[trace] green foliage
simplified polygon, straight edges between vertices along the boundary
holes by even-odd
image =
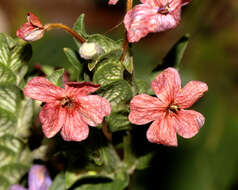
[[[17,41],[5,34],[0,34],[0,155],[1,159],[0,166],[0,189],[4,190],[8,188],[10,184],[17,183],[19,180],[26,172],[29,168],[29,163],[30,159],[29,155],[29,150],[25,147],[25,143],[21,132],[22,128],[26,130],[30,126],[32,115],[32,102],[28,100],[23,100],[22,93],[20,88],[24,85],[24,77],[27,71],[27,62],[30,58],[32,53],[31,46],[22,41]]]
[[[162,64],[160,64],[152,71],[160,71],[168,67],[174,67],[178,69],[180,63],[183,57],[185,51],[188,44],[189,39],[190,35],[189,34],[185,34],[184,36],[180,38],[170,50],[167,55],[163,58],[163,60]]]
[[[96,66],[98,64],[102,61],[108,58],[114,58],[118,60],[119,61],[122,54],[122,42],[121,40],[117,41],[115,41],[103,35],[99,34],[94,34],[88,35],[85,30],[84,23],[84,14],[82,14],[77,20],[74,25],[74,29],[85,38],[87,42],[93,42],[98,44],[103,50],[102,54],[94,58],[89,62],[87,62],[89,70],[92,71]],[[128,51],[125,59],[122,64],[123,67],[130,73],[132,73],[133,69],[133,62],[131,57]],[[79,48],[82,44],[80,43],[76,41],[76,42]]]
[[[72,66],[73,66],[77,76],[77,80],[81,81],[82,79],[83,81],[83,66],[80,62],[78,58],[78,54],[76,52],[69,48],[64,48],[64,52],[68,60]]]
[[[64,72],[64,69],[59,69],[55,71],[54,71],[47,77],[49,81],[50,80],[53,84],[55,84],[56,86],[63,87],[62,77]]]
[[[65,187],[65,174],[63,173],[59,173],[55,178],[50,187],[49,190],[63,190],[67,189]]]

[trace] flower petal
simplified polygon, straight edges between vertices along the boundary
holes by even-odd
[[[65,89],[67,93],[67,95],[71,97],[76,96],[85,96],[98,90],[100,86],[99,84],[95,84],[90,82],[68,82],[66,83],[65,84]]]
[[[127,35],[129,43],[130,42],[135,42],[139,41],[142,37],[144,37],[150,32],[156,32],[156,30],[158,27],[158,23],[156,17],[158,8],[151,6],[148,4],[138,4],[140,5],[136,5],[135,7],[128,11],[124,18],[124,24],[127,30]]]
[[[48,190],[48,189],[52,182],[50,178],[49,174],[45,166],[41,165],[34,165],[30,170],[28,177],[28,182],[29,190]]]
[[[155,7],[160,5],[158,4],[161,3],[157,0],[140,0],[141,3],[148,4]],[[166,1],[167,1],[168,0],[166,0]]]
[[[108,4],[110,5],[114,5],[117,4],[118,0],[109,0]]]
[[[27,19],[29,23],[30,23],[34,26],[39,28],[43,28],[43,26],[38,17],[33,14],[34,13],[29,12],[27,15]]]
[[[157,96],[165,105],[169,105],[170,102],[174,100],[175,96],[178,92],[181,87],[181,82],[179,74],[177,70],[172,68],[168,68],[162,72],[157,76],[155,80],[153,80],[151,86]]]
[[[65,109],[60,106],[60,104],[48,103],[46,103],[43,107],[39,115],[41,123],[42,123],[42,127],[44,134],[47,138],[50,138],[56,135],[56,133],[58,133],[63,126],[65,122],[66,117],[66,113]]]
[[[65,123],[61,131],[61,135],[65,141],[80,141],[85,140],[88,136],[89,132],[89,128],[88,126],[83,120],[80,112],[75,110],[67,110],[66,118],[65,119]]]
[[[173,122],[168,115],[166,117],[165,113],[161,118],[162,119],[157,119],[157,120],[153,122],[147,131],[147,138],[150,142],[154,143],[161,144],[168,146],[177,146],[177,138],[175,129],[172,122]]]
[[[177,133],[181,136],[185,138],[190,138],[196,135],[201,127],[204,125],[205,119],[203,115],[198,112],[191,110],[182,110],[178,112],[178,114],[174,118],[175,122],[174,122],[176,130]]]
[[[111,110],[110,104],[105,98],[95,95],[88,95],[90,96],[86,96],[78,97],[79,107],[81,115],[83,119],[88,125],[92,126],[96,126],[102,123],[104,117],[110,114]]]
[[[145,94],[141,94],[136,96],[131,100],[130,104],[130,108],[129,121],[134,124],[141,125],[148,123],[161,117],[161,115],[166,108],[162,106],[164,106],[164,105],[159,99]]]
[[[27,36],[36,28],[29,23],[24,23],[16,32],[16,36],[17,36],[22,39],[25,40],[26,36]]]
[[[61,98],[64,94],[64,89],[61,88],[56,86],[50,82],[50,81],[43,77],[35,77],[29,81],[24,89],[24,94],[29,97],[34,99],[39,100],[43,102],[55,102],[56,100]]]
[[[201,97],[202,97],[205,92],[208,91],[208,87],[206,83],[198,81],[191,81],[185,85],[178,93],[175,98],[175,104],[177,104],[181,107],[179,108],[187,108],[191,106]]]
[[[20,185],[16,184],[13,185],[12,184],[8,190],[28,190],[25,188]]]
[[[184,6],[191,2],[191,0],[182,0],[182,6]]]

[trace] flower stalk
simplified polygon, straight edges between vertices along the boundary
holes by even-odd
[[[63,24],[59,23],[49,23],[51,24],[46,24],[44,27],[44,28],[46,31],[54,29],[62,29],[68,32],[69,33],[79,41],[82,43],[84,43],[86,40],[84,38],[71,28]]]
[[[123,52],[121,56],[120,61],[121,61],[123,62],[125,58],[129,45],[129,43],[127,37],[127,32],[126,30],[125,35],[122,48],[123,50]],[[127,12],[132,8],[133,4],[133,0],[127,0],[126,12]]]

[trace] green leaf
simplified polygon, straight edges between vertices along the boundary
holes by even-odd
[[[122,190],[126,188],[128,186],[129,182],[129,176],[128,174],[124,172],[119,170],[116,175],[115,179],[111,181],[93,182],[90,184],[83,184],[76,188],[74,189],[77,190]]]
[[[5,179],[5,186],[7,187],[11,184],[17,183],[23,175],[27,172],[29,168],[28,163],[30,159],[28,154],[28,150],[24,150],[25,146],[24,142],[18,138],[13,136],[13,135],[6,134],[0,137],[0,156],[1,160],[0,165],[0,184],[2,179]],[[2,185],[1,187],[0,185],[0,190],[1,190]]]
[[[30,135],[30,131],[29,128],[31,127],[32,123],[32,121],[34,113],[34,107],[33,100],[29,98],[25,98],[27,99],[22,100],[21,104],[17,118],[18,118],[17,121],[16,135],[24,138],[29,136]]]
[[[84,20],[85,14],[81,14],[77,20],[76,21],[73,27],[74,30],[78,33],[84,37],[87,37],[87,35],[84,24]]]
[[[68,60],[75,69],[76,71],[77,69],[78,80],[83,80],[83,64],[81,64],[79,60],[76,52],[69,48],[64,48],[64,52]]]
[[[49,80],[54,84],[57,86],[62,87],[63,85],[62,78],[64,71],[64,69],[59,69],[55,71],[52,71],[54,72],[50,74],[47,78]]]
[[[0,88],[0,111],[4,111],[8,112],[14,116],[16,116],[17,112],[18,112],[21,95],[20,97],[20,91],[16,86],[12,85],[1,85]]]
[[[123,73],[124,69],[121,64],[121,62],[116,59],[110,58],[112,59],[107,59],[101,62],[99,66],[95,69],[95,72],[93,78],[93,82],[101,85],[101,87],[105,86],[113,82],[118,80],[123,79]]]
[[[132,91],[131,87],[127,81],[123,80],[118,80],[116,81],[111,83],[101,88],[97,91],[99,95],[107,99],[111,104],[112,109],[115,111],[120,110],[123,105],[124,104],[128,102],[132,97]]]
[[[134,69],[133,61],[133,57],[130,55],[129,50],[125,57],[124,61],[122,63],[125,68],[128,72],[132,74],[132,73]]]
[[[80,169],[75,167],[75,165],[73,165],[67,170],[65,175],[66,179],[66,188],[68,188],[72,186],[76,181],[87,178],[88,179],[93,179],[98,178],[103,179],[104,178],[110,179],[114,179],[115,171],[117,171],[122,165],[119,158],[112,145],[108,144],[101,146],[96,146],[94,145],[95,150],[90,154],[88,155],[90,159],[94,161],[94,164],[92,163],[85,164],[84,167]]]
[[[158,65],[153,71],[159,71],[164,69],[168,67],[173,67],[178,68],[181,61],[183,57],[185,51],[188,44],[189,39],[190,35],[189,34],[185,34],[182,38],[181,37],[177,43],[175,44],[164,58],[162,64]]]
[[[118,131],[127,130],[131,129],[131,125],[128,119],[128,117],[129,113],[126,111],[122,111],[120,112],[115,112],[111,113],[107,118],[106,116],[106,121],[108,125],[109,129],[110,132],[114,132]]]
[[[49,190],[63,190],[67,189],[65,187],[65,176],[63,172],[57,175],[49,188]]]
[[[1,33],[0,34],[0,83],[5,82],[6,82],[18,85],[22,85],[23,79],[27,71],[28,67],[26,63],[28,62],[31,57],[32,53],[32,50],[31,45],[24,43],[26,42],[19,41],[15,41],[10,37],[5,34]]]

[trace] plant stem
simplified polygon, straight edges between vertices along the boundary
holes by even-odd
[[[57,28],[62,29],[66,31],[76,38],[76,39],[82,43],[84,43],[86,40],[84,38],[71,28],[63,24],[59,23],[49,23],[51,24],[46,24],[44,27],[45,30],[49,30]]]
[[[123,47],[123,52],[121,57],[120,60],[121,61],[123,62],[124,60],[128,49],[129,43],[127,39],[127,32],[126,30],[125,34],[122,49]],[[126,11],[127,12],[132,8],[133,4],[133,0],[127,0],[127,4]]]
[[[109,132],[108,129],[107,123],[105,121],[104,119],[102,129],[103,133],[107,139],[108,141],[112,141],[112,133]]]

